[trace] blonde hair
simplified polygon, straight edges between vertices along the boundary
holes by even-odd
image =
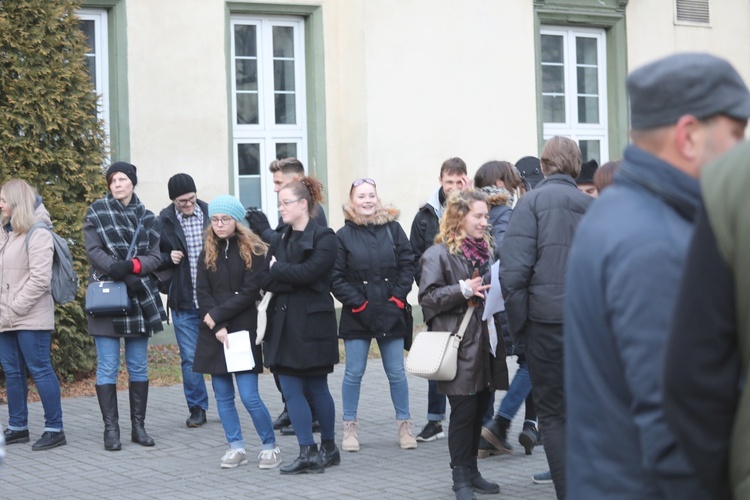
[[[35,211],[35,207],[37,199],[37,192],[26,181],[19,179],[12,179],[3,184],[1,190],[4,195],[6,204],[11,213],[11,217],[8,218],[3,215],[0,220],[3,226],[10,222],[13,230],[19,233],[26,233],[36,221]]]
[[[245,269],[248,270],[252,267],[252,255],[259,256],[266,255],[268,249],[268,245],[249,229],[237,221],[235,232],[238,242],[240,255],[245,263]],[[210,225],[205,231],[204,243],[205,255],[205,264],[208,269],[212,271],[216,271],[216,262],[219,251],[219,244],[220,240]]]
[[[546,142],[542,150],[540,161],[543,173],[547,176],[560,173],[569,175],[575,179],[579,176],[582,163],[582,156],[578,144],[573,140],[569,138],[561,136],[554,136]]]
[[[470,189],[463,191],[453,191],[446,202],[440,224],[440,230],[435,239],[435,244],[444,243],[448,248],[450,253],[458,255],[462,253],[461,247],[463,241],[467,236],[462,227],[463,220],[471,211],[471,207],[474,202],[484,202],[489,208],[489,204],[484,193],[475,189]],[[493,239],[489,230],[486,230],[482,237],[491,249],[493,244]]]

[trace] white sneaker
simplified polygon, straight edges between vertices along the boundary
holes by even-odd
[[[233,449],[229,449],[222,458],[220,463],[221,468],[235,468],[241,465],[247,464],[247,459],[245,453],[239,450]]]
[[[272,469],[277,467],[281,465],[282,461],[281,453],[279,448],[275,447],[274,449],[265,449],[260,452],[258,456],[259,463],[258,467],[261,469]]]

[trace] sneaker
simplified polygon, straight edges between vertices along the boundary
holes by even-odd
[[[546,472],[534,474],[532,477],[533,483],[538,484],[549,484],[553,483],[552,477],[551,475],[551,471],[546,471]]]
[[[360,450],[357,431],[357,420],[352,420],[350,421],[343,421],[344,427],[344,437],[342,443],[342,448],[344,451],[355,452]]]
[[[261,469],[272,469],[277,467],[281,465],[282,461],[281,453],[279,448],[275,447],[274,449],[265,449],[260,452],[258,456],[259,463],[258,467]]]
[[[190,415],[186,421],[186,426],[189,428],[195,428],[199,427],[207,422],[205,410],[198,406],[190,407]]]
[[[23,443],[28,443],[30,440],[29,433],[28,429],[16,431],[6,428],[3,433],[6,444]]]
[[[64,432],[62,431],[57,432],[45,431],[42,436],[32,447],[32,451],[41,451],[50,449],[67,444]]]
[[[417,441],[428,442],[444,438],[445,434],[443,430],[441,421],[428,421],[428,422],[421,431],[416,438]]]
[[[399,446],[400,444],[401,449],[416,449],[418,445],[416,440],[413,435],[412,429],[412,425],[410,420],[397,420],[398,428]]]
[[[220,464],[221,468],[235,468],[241,465],[247,464],[247,460],[246,455],[243,451],[235,449],[229,449],[222,458]]]

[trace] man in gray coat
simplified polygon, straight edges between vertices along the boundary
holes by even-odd
[[[500,253],[500,280],[505,301],[509,330],[516,343],[523,337],[526,347],[525,351],[533,388],[534,403],[537,409],[547,457],[558,498],[564,497],[565,423],[565,398],[563,388],[563,340],[562,335],[565,264],[577,225],[594,199],[578,190],[575,179],[579,175],[582,163],[580,150],[576,142],[564,137],[556,136],[549,140],[543,148],[540,163],[545,178],[532,191],[521,197],[512,214]]]

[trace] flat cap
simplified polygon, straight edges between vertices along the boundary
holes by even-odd
[[[705,53],[680,53],[657,60],[633,71],[627,79],[627,87],[630,98],[631,116],[631,128],[635,130],[646,130],[674,124],[684,115],[692,115],[699,119],[706,119],[716,115],[724,115],[741,120],[750,119],[750,92],[739,74],[729,62],[721,58]]]

